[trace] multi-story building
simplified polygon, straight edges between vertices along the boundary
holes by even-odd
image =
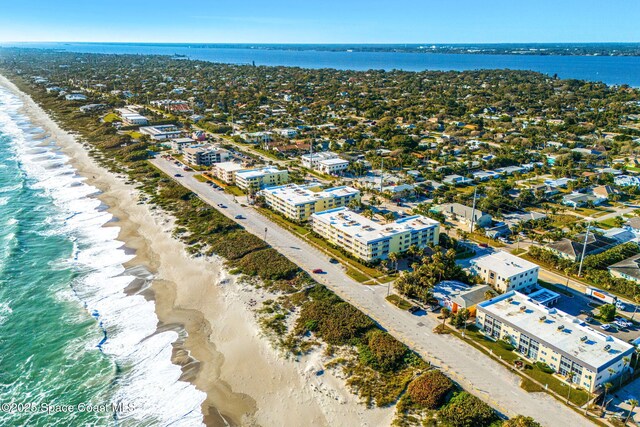
[[[192,145],[195,143],[193,139],[192,138],[188,138],[184,137],[186,138],[175,138],[170,141],[170,146],[172,150],[174,153],[181,154],[183,151],[183,149]]]
[[[281,185],[288,182],[288,170],[280,170],[271,166],[262,168],[236,171],[235,174],[235,182],[238,187],[247,191],[251,189],[256,191],[266,187]]]
[[[507,292],[513,290],[531,290],[537,286],[539,266],[533,263],[503,251],[497,251],[497,252],[479,257],[471,261],[473,271],[487,283],[500,292]]]
[[[487,336],[497,340],[506,340],[525,358],[534,362],[542,362],[552,368],[555,372],[575,385],[593,392],[601,388],[603,384],[623,374],[629,367],[628,361],[634,351],[634,346],[609,335],[591,328],[580,319],[553,308],[546,307],[528,296],[516,291],[511,291],[477,305],[476,324]]]
[[[153,140],[162,140],[176,138],[180,136],[182,132],[178,128],[176,125],[166,124],[168,125],[147,126],[139,128],[139,132],[145,134],[149,135]]]
[[[406,252],[413,245],[422,248],[439,243],[439,223],[431,219],[418,215],[402,218],[390,223],[383,224],[369,219],[343,207],[311,215],[312,226],[314,231],[331,243],[342,248],[353,255],[367,262],[388,259],[389,254]]]
[[[310,169],[316,169],[320,161],[322,161],[339,158],[336,153],[327,151],[328,152],[318,152],[310,154],[305,154],[300,157],[301,162],[303,167]]]
[[[352,200],[360,200],[360,192],[354,188],[345,186],[331,188],[320,191],[313,191],[318,188],[313,186],[302,186],[294,184],[266,188],[260,192],[264,197],[267,205],[272,209],[295,221],[306,221],[313,213],[326,211],[327,210],[347,206]]]
[[[116,109],[122,119],[123,123],[128,126],[136,126],[134,125],[143,126],[148,125],[149,121],[145,116],[141,115],[136,111],[132,108],[122,108]]]
[[[185,161],[190,164],[195,165],[210,166],[214,164],[228,161],[230,157],[229,151],[218,147],[198,145],[194,145],[194,146],[183,148],[183,150],[185,157]]]
[[[337,175],[343,172],[347,169],[349,165],[349,161],[339,158],[335,158],[331,159],[327,159],[319,161],[315,169],[320,172],[329,175]]]
[[[214,165],[211,171],[212,175],[216,178],[228,184],[235,184],[235,172],[247,169],[241,164],[233,162],[221,162]]]

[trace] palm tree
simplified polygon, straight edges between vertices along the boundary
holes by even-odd
[[[451,312],[449,308],[444,307],[441,311],[441,315],[443,319],[442,327],[444,330],[446,319],[450,317]]]
[[[566,380],[567,380],[568,386],[568,392],[566,402],[567,406],[569,404],[571,391],[572,387],[573,379],[573,372],[568,372]]]
[[[393,262],[394,264],[395,270],[399,269],[398,268],[398,260],[399,258],[397,253],[395,252],[391,252],[388,256],[389,260]]]
[[[603,397],[602,405],[601,407],[602,411],[605,411],[606,397],[609,390],[613,385],[612,383],[608,382],[604,384],[604,387],[605,391]]]
[[[625,420],[625,425],[626,425],[631,417],[632,417],[634,410],[637,406],[639,402],[635,399],[630,399],[626,402],[630,405],[631,405],[631,408],[627,417]]]
[[[385,219],[387,223],[392,222],[395,220],[395,215],[391,212],[387,212],[389,213],[384,214],[384,219]]]
[[[624,375],[627,366],[630,362],[630,358],[625,356],[624,358],[623,356],[623,368],[620,377],[619,387],[621,388]]]

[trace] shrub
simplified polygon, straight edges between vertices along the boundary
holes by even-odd
[[[503,423],[502,427],[543,427],[538,423],[534,419],[530,417],[526,417],[522,415],[519,415],[515,417],[508,420]]]
[[[551,374],[554,372],[553,368],[552,368],[545,363],[539,361],[535,363],[536,367],[537,367],[543,372],[548,373],[546,374]]]
[[[373,321],[354,307],[343,301],[336,303],[328,299],[310,301],[304,304],[302,308],[296,324],[296,333],[303,334],[311,330],[306,327],[311,326],[315,328],[315,333],[329,344],[340,345],[347,344],[352,340],[358,338],[362,338],[367,331],[376,325]]]
[[[474,396],[466,392],[462,392],[457,394],[450,400],[449,404],[440,410],[440,415],[442,419],[453,427],[479,427],[490,426],[493,422],[497,420],[497,416],[493,409],[481,400]]]
[[[250,253],[236,262],[236,267],[242,270],[242,273],[253,276],[257,276],[263,279],[267,279],[276,280],[293,278],[298,271],[298,267],[274,249],[270,248]]]
[[[361,360],[375,369],[385,371],[394,371],[402,367],[408,348],[389,334],[380,330],[374,330],[369,335],[368,340],[368,344],[364,344],[360,346],[360,352]]]
[[[455,387],[453,382],[439,370],[430,370],[414,380],[409,385],[407,393],[413,403],[425,409],[437,409],[446,403],[446,400],[450,393],[453,392]]]

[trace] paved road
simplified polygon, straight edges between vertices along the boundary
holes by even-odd
[[[427,360],[447,373],[465,389],[481,398],[508,416],[523,414],[533,417],[546,426],[575,426],[588,424],[587,420],[555,399],[543,393],[529,394],[519,387],[520,378],[473,347],[452,336],[433,334],[432,329],[440,322],[433,315],[415,316],[400,310],[385,301],[387,286],[364,286],[348,277],[341,266],[330,263],[328,256],[298,237],[290,233],[249,207],[244,208],[229,195],[193,178],[194,173],[185,172],[174,164],[158,157],[151,162],[172,177],[178,172],[185,177],[175,179],[212,205],[225,204],[227,208],[218,210],[232,219],[237,215],[243,215],[245,219],[237,221],[248,231],[262,238],[266,237],[268,243],[295,263],[308,272],[320,267],[326,274],[313,275],[315,279],[371,317],[394,336],[408,345]]]

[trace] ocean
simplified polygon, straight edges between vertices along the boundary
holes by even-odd
[[[459,71],[483,69],[507,69],[536,71],[549,75],[557,74],[561,78],[571,78],[602,82],[612,85],[627,84],[634,87],[640,87],[640,57],[626,56],[565,56],[509,54],[505,55],[384,52],[358,52],[315,50],[310,46],[300,50],[287,49],[286,46],[264,48],[257,45],[246,45],[160,44],[128,43],[12,43],[0,45],[64,50],[74,52],[116,54],[139,54],[184,55],[188,58],[213,62],[237,64],[251,64],[271,66],[291,66],[309,68],[328,68],[358,70],[381,69],[388,70],[395,69],[411,71],[437,70],[444,71]]]
[[[135,281],[144,290],[154,277],[140,266],[127,269],[122,265],[134,257],[117,238],[119,231],[116,221],[96,197],[98,190],[84,182],[55,144],[20,111],[21,99],[0,87],[0,405],[0,426],[90,425],[95,426],[202,426],[201,404],[206,396],[190,384],[179,380],[181,369],[171,363],[172,344],[178,337],[178,331],[156,332],[157,322],[153,302],[138,294],[128,296],[124,290]]]

